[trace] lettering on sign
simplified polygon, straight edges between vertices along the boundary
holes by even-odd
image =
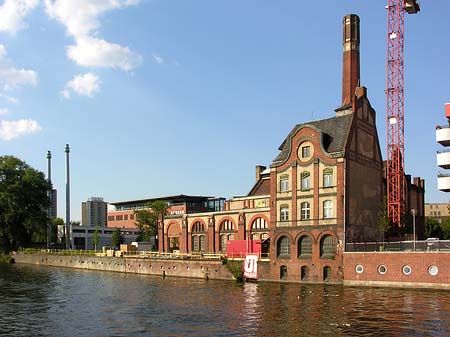
[[[244,263],[244,277],[250,279],[257,279],[257,264],[258,256],[256,255],[247,255],[245,260]]]

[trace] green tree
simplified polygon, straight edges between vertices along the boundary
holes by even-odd
[[[149,206],[153,212],[153,213],[156,217],[156,223],[155,225],[157,231],[158,229],[158,221],[159,219],[163,225],[164,223],[164,218],[166,214],[169,207],[168,203],[162,200],[156,200],[158,201],[150,202]],[[164,239],[165,235],[164,231],[164,227],[162,224],[162,237],[161,237],[163,245],[162,246],[162,250],[164,251],[168,250],[169,247],[164,247],[165,245]]]
[[[442,238],[443,236],[442,229],[440,223],[435,219],[430,217],[426,217],[425,220],[425,233],[426,237],[433,237]]]
[[[98,226],[96,226],[96,229],[94,233],[93,234],[93,242],[95,251],[97,251],[97,246],[99,242],[99,235]]]
[[[148,210],[144,209],[145,210],[139,210],[135,211],[135,217],[137,222],[136,224],[140,231],[137,241],[149,241],[150,237],[157,234],[157,219],[156,215]]]
[[[124,239],[122,234],[119,228],[116,228],[112,234],[112,237],[111,242],[112,246],[117,247],[124,242]]]
[[[450,239],[450,218],[446,218],[442,223],[441,225],[442,237],[443,240],[447,240]]]
[[[44,174],[32,168],[23,161],[13,156],[0,156],[0,249],[6,253],[20,246],[25,246],[34,241],[45,241],[47,228],[47,216],[46,211],[49,205],[49,199],[47,193],[51,186],[46,179]]]

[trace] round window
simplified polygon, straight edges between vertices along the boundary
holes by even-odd
[[[379,266],[378,267],[378,273],[384,275],[387,271],[387,267],[385,265],[381,265]]]
[[[429,274],[433,276],[437,275],[439,271],[437,266],[431,265],[430,267],[429,265],[428,272]]]
[[[412,271],[411,267],[409,265],[405,265],[404,267],[403,265],[402,271],[404,275],[410,275]]]
[[[364,269],[362,265],[358,265],[355,267],[355,271],[359,274],[363,273]]]

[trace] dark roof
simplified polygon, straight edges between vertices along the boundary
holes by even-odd
[[[326,119],[314,121],[296,125],[289,134],[279,148],[280,152],[276,159],[274,160],[272,165],[276,165],[284,162],[288,158],[291,151],[291,141],[293,136],[301,129],[305,127],[312,127],[322,132],[322,145],[324,150],[329,153],[338,153],[344,151],[344,149],[350,128],[353,114],[347,114],[342,116],[338,116]]]
[[[186,195],[180,194],[182,195],[167,196],[152,198],[134,200],[115,202],[111,202],[108,204],[117,205],[123,205],[133,203],[148,203],[154,201],[160,200],[169,201],[194,201],[192,200],[199,201],[207,200],[213,197],[207,196],[192,196]]]
[[[249,193],[248,196],[257,196],[270,195],[270,179],[268,176],[267,178],[263,178],[258,181]]]

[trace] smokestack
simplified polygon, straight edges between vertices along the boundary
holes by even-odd
[[[48,165],[48,180],[49,186],[48,195],[50,202],[47,212],[48,219],[47,220],[47,248],[50,248],[51,234],[51,213],[53,201],[52,195],[51,176],[51,160],[52,156],[51,155],[51,151],[48,151],[47,155]]]
[[[359,25],[360,21],[358,16],[354,14],[347,14],[343,20],[343,67],[342,90],[342,106],[344,106],[352,103],[356,88],[360,86],[360,58],[359,54],[360,36],[360,29]]]
[[[70,184],[69,159],[69,155],[70,151],[69,144],[66,144],[65,150],[66,156],[66,248],[69,249],[71,248],[70,233]]]

